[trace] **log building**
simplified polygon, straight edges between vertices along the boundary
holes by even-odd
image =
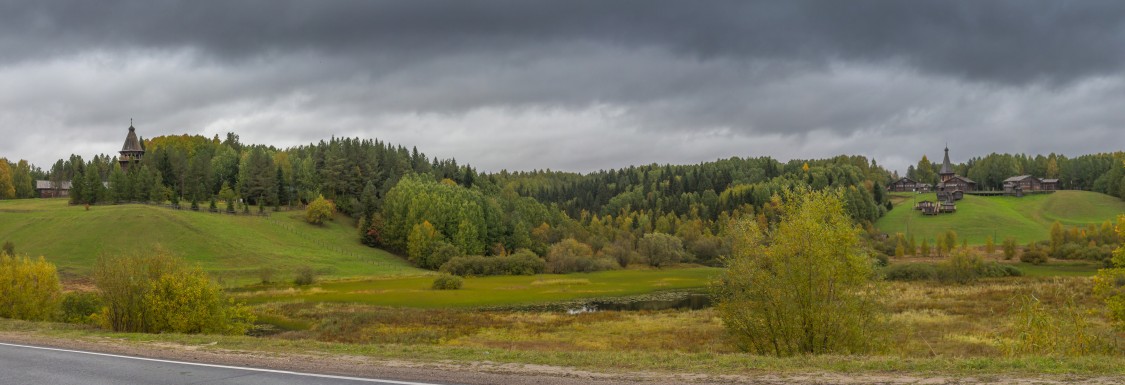
[[[131,164],[140,162],[143,158],[145,151],[143,145],[139,139],[131,122],[125,142],[119,154],[118,160],[122,169],[127,172]]]

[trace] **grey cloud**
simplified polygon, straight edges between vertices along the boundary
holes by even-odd
[[[441,156],[453,156],[487,170],[549,168],[583,171],[651,162],[695,162],[730,156],[820,157],[846,153],[866,154],[902,171],[924,153],[934,158],[947,140],[964,159],[994,151],[1076,153],[1111,150],[1125,90],[1121,75],[1125,62],[1125,2],[974,1],[384,1],[94,2],[84,1],[0,2],[0,137],[17,139],[0,141],[0,155],[20,154],[44,165],[69,153],[113,152],[128,118],[137,118],[142,135],[239,133],[247,141],[285,146],[345,135],[381,138]],[[39,135],[22,135],[26,127],[35,127]]]
[[[1115,1],[697,1],[518,1],[288,1],[184,2],[149,1],[95,2],[81,1],[10,2],[0,6],[0,46],[13,57],[36,57],[92,48],[117,49],[124,47],[199,49],[217,60],[240,60],[280,52],[307,51],[344,56],[378,51],[400,57],[425,57],[463,52],[486,52],[500,54],[568,42],[593,42],[621,47],[651,47],[703,59],[732,57],[749,60],[769,59],[824,63],[831,60],[877,62],[900,61],[923,70],[963,78],[1008,84],[1041,81],[1066,81],[1121,70],[1125,57],[1118,48],[1125,33],[1125,4]]]

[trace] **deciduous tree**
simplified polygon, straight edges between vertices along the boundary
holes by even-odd
[[[672,235],[661,233],[645,234],[643,238],[638,241],[638,248],[639,252],[647,261],[650,266],[659,267],[677,263],[687,258],[687,254],[680,239]]]
[[[313,224],[323,224],[325,220],[331,220],[331,219],[335,212],[335,207],[333,203],[322,196],[318,196],[318,198],[309,204],[306,210],[305,218],[306,222]]]
[[[48,320],[55,314],[62,295],[56,267],[41,257],[35,260],[25,257],[17,257],[6,252],[0,252],[0,317],[30,320]]]
[[[16,193],[15,186],[12,179],[12,170],[8,161],[4,158],[0,158],[0,199],[12,199],[16,197]]]
[[[767,235],[754,220],[738,220],[731,231],[734,243],[729,265],[714,288],[718,302],[718,310],[727,328],[735,337],[739,346],[754,353],[786,356],[802,354],[859,353],[873,350],[880,339],[881,321],[873,289],[873,263],[864,250],[859,236],[860,231],[845,214],[842,192],[836,191],[818,192],[800,190],[786,195],[777,229]]]

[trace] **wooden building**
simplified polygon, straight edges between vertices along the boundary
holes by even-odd
[[[936,213],[935,207],[935,203],[931,201],[922,201],[917,203],[914,207],[915,210],[919,210],[923,212],[923,214],[930,214],[931,212]]]
[[[71,181],[64,181],[57,183],[46,180],[36,180],[36,193],[39,198],[44,198],[67,197],[72,186]]]
[[[1011,177],[1003,181],[1004,192],[1008,194],[1017,195],[1022,195],[1022,193],[1042,190],[1042,182],[1040,179],[1030,175],[1023,175]],[[1057,186],[1057,179],[1054,185]]]
[[[945,201],[940,203],[940,211],[946,213],[952,213],[956,211],[956,206],[954,202],[950,201]]]
[[[951,205],[953,201],[962,199],[966,191],[977,191],[977,183],[969,178],[955,174],[949,156],[949,150],[946,146],[943,162],[939,172],[940,182],[936,187],[939,200],[947,202]]]
[[[954,175],[941,184],[945,191],[957,192],[974,191],[978,190],[976,182],[966,177],[958,175]]]
[[[1041,179],[1041,187],[1042,191],[1054,191],[1058,190],[1058,179]]]
[[[888,190],[895,192],[912,192],[917,190],[920,184],[912,179],[904,177],[888,185]]]
[[[118,160],[123,170],[127,171],[132,163],[139,163],[143,158],[145,151],[143,145],[139,139],[131,122],[125,142],[119,154]]]

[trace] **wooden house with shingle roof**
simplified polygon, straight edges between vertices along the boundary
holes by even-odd
[[[914,191],[918,188],[920,184],[914,180],[910,178],[906,177],[902,177],[889,185],[888,188],[889,191],[898,192],[910,192]]]
[[[1040,191],[1042,186],[1042,180],[1031,175],[1021,175],[1008,178],[1003,181],[1004,193],[1011,194],[1018,196],[1025,192]]]

